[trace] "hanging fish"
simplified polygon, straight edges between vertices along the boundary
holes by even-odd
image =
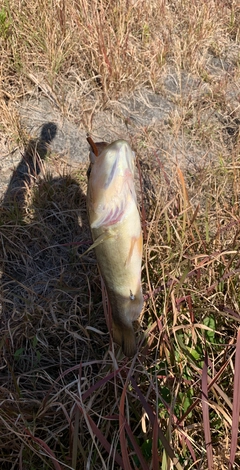
[[[135,155],[126,141],[118,140],[110,144],[93,142],[91,138],[87,138],[91,146],[90,155],[90,163],[87,198],[88,214],[98,265],[106,287],[112,311],[113,340],[121,346],[125,356],[133,356],[136,352],[136,342],[132,322],[138,319],[143,307],[143,298],[141,285],[142,239],[142,234],[140,218],[138,210],[134,185],[134,171]]]

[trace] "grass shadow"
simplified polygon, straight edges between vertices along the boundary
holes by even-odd
[[[71,414],[76,401],[68,395],[69,382],[76,390],[78,379],[78,370],[84,364],[84,390],[89,388],[89,381],[97,379],[109,338],[103,312],[100,280],[94,253],[83,254],[92,242],[86,211],[86,167],[79,165],[79,171],[73,176],[66,173],[56,177],[45,173],[44,162],[50,151],[50,145],[57,132],[56,124],[48,123],[43,126],[40,139],[29,141],[19,164],[12,176],[0,208],[0,325],[1,329],[0,356],[1,375],[0,380],[1,397],[0,430],[1,441],[0,450],[0,460],[5,462],[6,470],[14,467],[8,461],[12,455],[20,467],[24,461],[32,468],[44,468],[45,457],[29,444],[29,435],[25,428],[35,429],[34,435],[42,436],[46,438],[50,428],[61,434],[61,439],[54,444],[56,452],[61,454],[63,447],[68,455],[73,428]],[[16,437],[21,427],[25,445]],[[3,422],[5,416],[9,424],[8,433]],[[8,435],[14,436],[14,445]]]
[[[54,176],[50,175],[40,178],[45,159],[49,153],[50,145],[58,130],[54,123],[46,123],[42,129],[40,139],[30,140],[26,147],[23,157],[13,174],[3,200],[1,209],[2,213],[0,231],[1,240],[0,251],[2,277],[0,291],[2,309],[1,316],[1,326],[4,339],[3,354],[3,363],[12,364],[11,369],[18,373],[25,373],[37,367],[49,371],[56,376],[59,372],[59,368],[66,368],[84,358],[97,355],[93,345],[94,339],[88,329],[92,324],[95,328],[106,330],[104,318],[98,314],[101,304],[100,282],[95,259],[92,253],[79,257],[91,244],[91,236],[87,221],[85,192],[86,184],[80,170],[74,177],[70,175]],[[98,345],[97,350],[101,357],[102,340],[98,344],[99,336],[95,334]],[[4,372],[9,375],[8,366]],[[95,306],[93,310],[93,299]]]

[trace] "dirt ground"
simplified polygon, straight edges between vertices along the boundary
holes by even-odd
[[[19,119],[18,125],[29,139],[39,141],[43,127],[52,123],[56,126],[56,131],[50,139],[46,138],[49,157],[45,163],[45,171],[55,172],[57,167],[66,168],[68,172],[78,168],[79,163],[88,162],[88,145],[86,140],[87,132],[97,141],[111,141],[121,138],[129,140],[136,152],[140,151],[142,156],[151,154],[153,159],[158,157],[164,167],[173,172],[177,164],[183,169],[198,169],[204,167],[209,161],[214,162],[229,151],[229,142],[238,130],[240,118],[240,83],[231,80],[231,64],[217,61],[212,58],[209,62],[209,71],[220,85],[222,80],[228,81],[227,92],[225,98],[226,111],[224,116],[221,110],[208,108],[208,99],[211,89],[205,81],[184,72],[179,73],[172,68],[164,73],[161,86],[157,94],[146,88],[136,90],[135,92],[116,101],[110,101],[103,107],[95,110],[94,98],[88,97],[88,110],[83,112],[82,97],[77,99],[75,90],[69,91],[63,103],[50,93],[48,88],[42,84],[34,88],[14,106]],[[24,147],[18,146],[14,135],[7,136],[1,133],[0,138],[0,197],[4,196],[14,170],[20,162],[24,153]],[[187,125],[191,128],[191,119],[194,125],[194,111],[201,108],[200,125],[206,125],[211,133],[211,127],[218,130],[219,135],[212,135],[212,144],[203,140],[199,132],[199,137],[181,129],[184,120],[188,121]],[[190,116],[185,116],[187,108]]]

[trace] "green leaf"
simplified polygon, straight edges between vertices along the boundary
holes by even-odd
[[[143,455],[147,461],[148,460],[151,458],[152,454],[152,440],[150,439],[146,439],[144,443],[142,444],[141,448]]]
[[[206,329],[204,333],[206,338],[210,343],[214,343],[215,337],[216,326],[215,319],[213,316],[209,316],[204,319],[203,324],[208,327],[213,331],[207,330]]]
[[[36,336],[34,336],[32,343],[33,348],[35,349],[38,341]]]
[[[5,39],[7,37],[11,24],[8,20],[7,13],[5,9],[3,7],[0,11],[0,37],[1,37]]]
[[[17,360],[21,357],[24,351],[24,350],[23,348],[19,348],[19,349],[15,351],[14,355],[14,359]]]

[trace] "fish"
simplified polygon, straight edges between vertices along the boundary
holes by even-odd
[[[112,333],[114,342],[120,345],[124,354],[129,357],[134,356],[137,350],[135,333],[133,327],[133,322],[137,320],[143,308],[143,297],[141,281],[141,274],[143,242],[141,223],[134,184],[135,154],[126,140],[117,140],[109,144],[104,142],[94,143],[91,138],[87,138],[91,146],[90,153],[90,168],[88,172],[87,210],[98,266],[106,288],[112,312]]]

